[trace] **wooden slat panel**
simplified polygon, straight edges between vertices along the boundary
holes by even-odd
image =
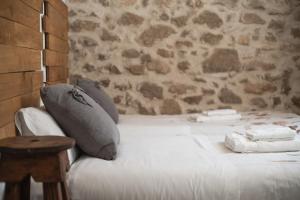
[[[56,51],[64,53],[68,53],[69,48],[68,43],[67,41],[60,39],[59,38],[54,36],[55,35],[47,34],[46,35],[45,39],[46,49],[47,49]]]
[[[49,85],[53,85],[63,83],[67,83],[67,80],[61,80],[59,81],[51,82],[47,82],[44,84]]]
[[[68,75],[68,54],[69,49],[68,44],[68,31],[69,27],[68,22],[68,10],[66,5],[60,0],[45,0],[45,15],[43,18],[43,29],[46,33],[46,50],[44,50],[44,65],[46,65],[46,84],[51,85],[61,83],[66,83]]]
[[[64,67],[54,66],[52,67],[47,67],[46,70],[47,78],[47,82],[54,82],[62,80],[66,80],[67,79],[68,69]]]
[[[25,94],[31,92],[35,89],[40,87],[42,83],[42,73],[41,71],[38,71],[34,72],[26,72],[16,73],[0,74],[0,101],[8,99],[17,96]]]
[[[68,80],[70,73],[69,75],[70,71],[68,66],[66,69],[66,79]]]
[[[0,139],[4,139],[3,138],[16,136],[16,130],[15,123],[11,122],[13,123],[10,123],[2,127],[0,127]]]
[[[49,33],[55,35],[55,36],[60,38],[64,40],[67,40],[68,38],[68,29],[66,25],[64,24],[63,20],[57,21],[54,20],[46,16],[44,16],[43,19],[43,30],[47,33]]]
[[[46,50],[44,50],[44,64],[47,66],[68,66],[68,54],[59,53],[54,51]]]
[[[12,45],[13,46],[23,47],[35,49],[42,49],[42,34],[39,32],[32,30],[32,29],[25,26],[8,20],[0,17],[0,30],[6,30],[4,31],[0,31],[0,44]]]
[[[40,12],[41,12],[42,8],[42,0],[20,0],[22,1],[34,9]]]
[[[40,104],[40,94],[38,90],[33,92],[32,92],[19,96],[3,101],[0,102],[0,117],[1,115],[0,122],[0,127],[2,127],[14,121],[14,116],[16,112],[20,109],[24,107],[30,107],[30,106],[34,107],[38,107]]]
[[[0,73],[17,72],[26,71],[30,71],[39,70],[41,65],[41,52],[38,50],[34,50],[25,48],[9,46],[0,44]]]
[[[0,101],[3,100],[7,99],[20,95],[25,94],[31,91],[32,85],[32,72],[28,72],[24,73],[17,73],[1,74],[0,77],[0,93],[4,95],[1,95],[0,97]]]
[[[15,136],[16,131],[14,123],[14,116],[16,111],[23,107],[33,106],[38,107],[40,103],[39,89],[42,84],[42,72],[40,71],[41,63],[41,51],[43,47],[42,36],[44,36],[40,32],[40,16],[43,0],[1,0],[0,7],[0,95],[0,138],[11,136]]]
[[[36,71],[33,73],[32,80],[32,91],[37,90],[38,90],[42,87],[43,81],[43,72],[41,71]]]
[[[0,7],[0,17],[6,18],[24,25],[30,27],[35,30],[38,31],[40,30],[40,14],[38,11],[34,10],[23,2],[18,0],[1,0]]]
[[[52,5],[47,2],[45,2],[45,15],[49,18],[50,18],[55,21],[61,21],[61,25],[62,24],[67,27],[68,27],[68,18],[62,14],[59,10],[55,9]]]
[[[64,4],[62,0],[44,0],[52,6],[61,14],[67,18],[68,16],[68,7]]]

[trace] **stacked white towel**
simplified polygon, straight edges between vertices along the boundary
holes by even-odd
[[[265,141],[257,141],[255,142],[250,140],[244,136],[236,133],[231,133],[233,134],[228,134],[225,139],[225,145],[230,149],[235,152],[248,153],[253,153],[257,152],[257,153],[278,152],[285,152],[296,151],[300,151],[300,138],[298,137],[297,136],[294,140],[282,141],[271,142]]]
[[[201,113],[207,116],[221,116],[234,115],[238,114],[236,110],[232,109],[217,109],[219,110],[214,110],[204,111]]]
[[[283,152],[296,151],[300,151],[300,137],[296,136],[296,132],[288,127],[286,127],[275,125],[263,125],[259,126],[254,126],[249,129],[242,132],[231,133],[226,135],[225,141],[225,145],[233,151],[236,152],[246,153],[255,152],[259,152],[263,153],[270,152]]]
[[[231,109],[219,109],[221,110],[217,110],[205,111],[192,117],[192,120],[198,122],[205,122],[222,121],[226,121],[239,120],[241,119],[241,115],[235,110]]]
[[[296,135],[296,131],[292,130],[291,128],[277,125],[259,125],[255,126],[252,126],[251,129],[247,130],[246,131],[246,135],[250,140],[255,141],[281,141],[292,140],[294,139]]]

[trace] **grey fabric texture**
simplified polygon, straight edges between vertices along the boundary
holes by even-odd
[[[87,79],[80,79],[78,80],[77,81],[77,85],[85,91],[87,95],[88,95],[98,103],[110,116],[115,122],[116,123],[118,123],[119,119],[119,116],[118,111],[113,101],[110,97],[100,86],[97,82]]]
[[[41,88],[41,96],[47,111],[51,114],[67,135],[75,139],[77,144],[81,149],[82,151],[91,156],[107,160],[112,160],[116,158],[118,146],[120,139],[120,135],[115,123],[107,113],[90,97],[80,89],[68,84],[58,84],[56,85],[48,86]]]

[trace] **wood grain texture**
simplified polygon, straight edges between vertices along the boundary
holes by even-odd
[[[68,17],[67,17],[60,11],[54,7],[48,2],[46,1],[44,5],[45,7],[45,14],[47,17],[52,19],[56,21],[61,21],[61,25],[62,23],[67,29],[68,25]]]
[[[4,199],[7,200],[21,200],[19,199],[26,200],[30,200],[30,182],[31,184],[30,176],[28,176],[24,178],[24,180],[17,182],[11,183],[13,182],[8,182],[5,188],[5,192]]]
[[[68,66],[68,54],[60,53],[54,51],[48,50],[44,50],[44,64],[47,66]]]
[[[65,180],[67,168],[69,164],[66,150],[58,153],[36,153],[33,155],[28,154],[14,153],[11,154],[7,153],[3,153],[2,159],[0,163],[0,182],[18,182],[23,180],[26,176],[30,174],[36,182],[59,182]],[[16,173],[9,173],[9,171],[13,171]]]
[[[39,107],[40,103],[40,94],[38,90],[24,95],[19,96],[3,101],[0,102],[0,117],[1,115],[0,122],[0,127],[1,127],[8,130],[14,130],[10,128],[12,127],[5,127],[9,124],[14,122],[14,116],[16,112],[20,109],[24,107]]]
[[[22,200],[30,200],[30,193],[31,189],[30,191],[31,185],[31,178],[28,174],[28,176],[24,178],[24,180],[19,184],[21,184],[21,188]]]
[[[47,34],[46,32],[45,39],[45,48],[51,50],[63,53],[68,53],[69,49],[68,42],[57,37],[51,34]]]
[[[8,182],[5,188],[5,192],[4,199],[7,200],[20,200],[22,195],[21,194],[21,184],[17,183]]]
[[[11,122],[5,125],[0,128],[0,139],[2,139],[8,137],[12,137],[16,135],[16,130],[15,123],[13,122]],[[1,111],[1,107],[0,109]]]
[[[39,70],[41,67],[41,53],[39,50],[35,50],[26,48],[16,47],[11,46],[3,45],[0,44],[0,73],[16,72],[29,71]]]
[[[69,200],[68,191],[66,184],[66,173],[70,166],[66,149],[72,148],[75,144],[75,140],[71,138],[58,136],[24,136],[20,137],[7,138],[0,141],[0,151],[1,155],[0,166],[0,182],[5,182],[7,185],[5,192],[5,197],[9,199],[30,199],[30,176],[37,182],[43,182],[44,199],[55,200]]]
[[[23,2],[18,0],[1,0],[0,9],[0,17],[1,17],[17,22],[33,29],[33,30],[40,31],[40,13],[27,5]]]
[[[43,47],[40,20],[40,15],[42,8],[42,0],[1,0],[0,7],[0,94],[0,138],[16,135],[16,129],[14,123],[14,113],[23,107],[34,106],[39,106],[40,102],[39,89],[42,84],[41,60]],[[12,187],[13,190],[18,188],[20,186]]]
[[[44,84],[49,85],[54,85],[63,83],[67,83],[67,78],[66,80],[62,80],[53,82],[47,82]]]
[[[63,200],[67,200],[70,199],[69,190],[68,186],[67,185],[66,181],[63,181],[59,184],[61,184],[62,194],[62,196]]]
[[[35,72],[24,72],[16,73],[0,74],[0,93],[1,93],[0,97],[0,101],[5,100],[10,98],[28,93],[33,91],[36,89],[40,88],[42,83],[42,73],[41,71],[37,71]]]
[[[39,12],[43,11],[42,10],[42,0],[20,0],[25,3],[32,8],[38,11]]]
[[[63,20],[58,21],[53,19],[46,16],[44,16],[43,19],[43,30],[47,33],[49,33],[53,35],[66,41],[68,40],[68,28]]]
[[[46,153],[55,153],[60,152],[73,147],[75,144],[75,140],[71,138],[62,136],[28,136],[24,137],[19,137],[7,138],[0,141],[0,152],[4,153],[23,154],[32,155]]]
[[[67,18],[68,18],[68,8],[62,0],[45,0],[46,3],[48,3],[54,8],[61,14]]]
[[[69,49],[68,44],[68,9],[66,5],[60,0],[45,0],[45,15],[43,18],[43,29],[46,34],[45,41],[44,60],[44,64],[46,67],[46,84],[51,85],[61,83],[66,83],[68,75],[68,53]]]
[[[43,192],[45,196],[44,200],[63,200],[62,193],[62,191],[61,184],[56,182],[57,183],[43,183]]]
[[[34,91],[38,90],[42,87],[43,79],[43,72],[41,71],[36,71],[33,73],[32,80],[32,91]]]
[[[54,82],[64,80],[66,80],[68,76],[68,68],[64,67],[56,66],[52,66],[50,67],[46,67],[46,78],[47,82]]]
[[[32,29],[25,26],[8,20],[1,17],[0,18],[0,44],[2,44],[20,47],[24,47],[38,50],[42,49],[42,33],[32,30]]]
[[[29,73],[16,73],[0,74],[0,93],[2,94],[0,97],[0,101],[3,100],[4,100],[30,92],[32,89],[32,77],[33,73],[31,72],[27,72]]]

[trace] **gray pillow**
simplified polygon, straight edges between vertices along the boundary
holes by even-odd
[[[82,151],[91,156],[101,158],[107,160],[112,160],[116,158],[117,152],[117,148],[120,138],[119,132],[114,122],[106,112],[91,98],[80,89],[67,84],[59,84],[41,88],[41,96],[47,111],[51,114],[67,135],[75,139],[77,144],[82,150]]]
[[[96,102],[106,111],[115,122],[116,123],[118,123],[119,119],[119,115],[115,105],[113,101],[109,96],[100,86],[97,82],[91,80],[85,79],[81,79],[77,80],[77,85],[84,90],[86,94],[90,96]]]

